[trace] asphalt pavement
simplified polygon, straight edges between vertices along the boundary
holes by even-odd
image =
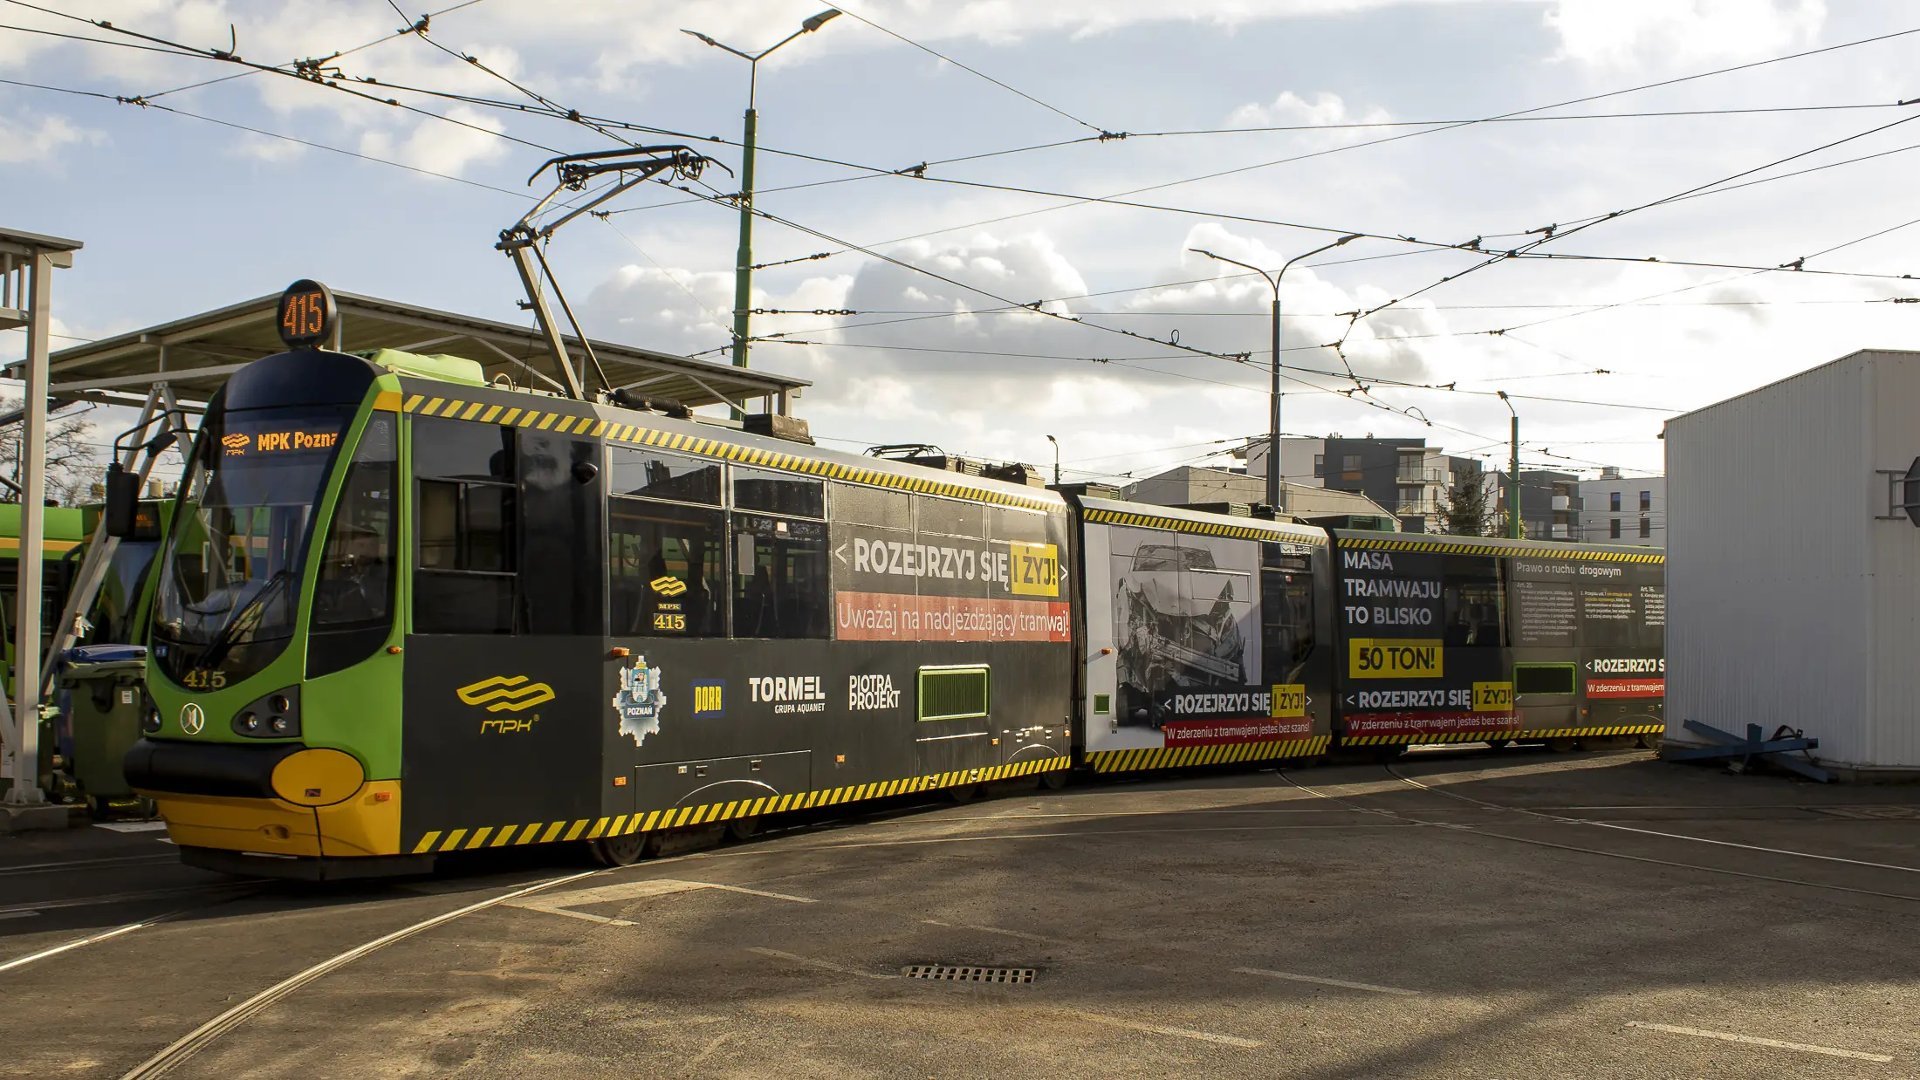
[[[0,1076],[177,1075],[932,1077],[997,1075],[1347,1077],[1919,1077],[1920,788],[1825,785],[1661,763],[1643,750],[1573,755],[1453,748],[1419,751],[1395,763],[1186,775],[1007,792],[973,804],[880,807],[706,852],[596,873],[572,851],[531,849],[463,861],[430,879],[323,886],[243,881],[179,866],[160,833],[97,829],[0,837],[0,985],[8,1002]]]

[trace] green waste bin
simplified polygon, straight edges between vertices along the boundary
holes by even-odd
[[[69,706],[63,750],[70,746],[69,770],[96,815],[104,813],[111,802],[134,797],[124,775],[122,760],[140,736],[145,699],[144,680],[146,649],[135,646],[114,645],[72,648],[64,655],[57,678]]]

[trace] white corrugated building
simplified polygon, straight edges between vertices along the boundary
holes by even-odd
[[[1741,735],[1754,722],[1768,735],[1785,724],[1820,740],[1814,759],[1847,775],[1920,774],[1920,528],[1895,506],[1909,500],[1888,479],[1920,460],[1920,352],[1865,350],[1678,418],[1665,427],[1668,485],[1666,738],[1673,743],[1703,743],[1681,727],[1687,718]]]

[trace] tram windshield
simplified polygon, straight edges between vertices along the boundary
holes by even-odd
[[[181,516],[169,539],[155,601],[155,658],[171,679],[190,689],[211,690],[259,671],[284,648],[294,629],[303,566],[313,517],[349,415],[346,410],[303,407],[238,410],[210,418],[188,480]]]

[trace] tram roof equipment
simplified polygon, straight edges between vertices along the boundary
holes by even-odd
[[[206,400],[236,371],[250,361],[285,351],[276,323],[279,292],[217,309],[61,350],[51,355],[49,393],[59,402],[83,400],[112,404],[136,404],[153,385],[166,382],[180,398]],[[527,327],[349,292],[336,292],[340,325],[330,348],[359,353],[385,348],[462,356],[480,363],[488,379],[504,374],[519,385],[565,394],[539,332]],[[667,400],[695,408],[765,399],[765,412],[789,416],[792,399],[811,383],[807,380],[595,339],[589,342],[613,385],[638,397]],[[567,347],[578,352],[580,339],[566,335]],[[5,373],[17,377],[16,364]]]

